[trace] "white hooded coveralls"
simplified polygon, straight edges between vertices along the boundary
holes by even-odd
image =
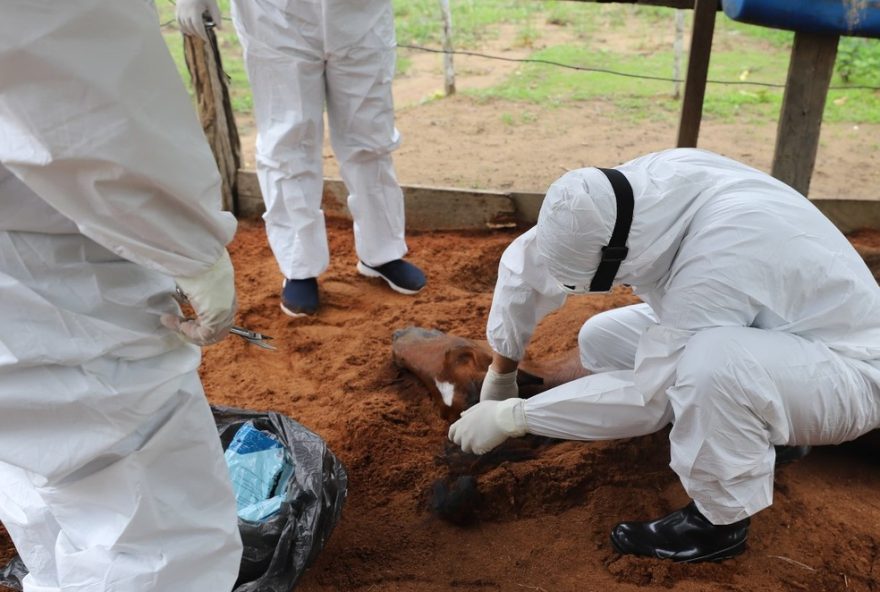
[[[406,252],[403,196],[394,171],[391,153],[399,146],[400,136],[394,125],[392,84],[395,68],[395,35],[391,0],[232,0],[232,17],[241,43],[252,92],[257,129],[257,172],[266,207],[264,217],[268,239],[282,273],[288,280],[318,277],[328,267],[329,257],[324,217],[321,207],[323,184],[323,111],[326,103],[331,142],[349,193],[348,206],[354,221],[355,247],[360,260],[373,267],[404,257]]]
[[[192,107],[161,36],[153,3],[143,0],[1,0],[0,5],[0,401],[0,517],[30,572],[24,583],[24,592],[220,592],[232,590],[242,556],[235,504],[217,433],[197,372],[201,351],[159,323],[162,312],[180,313],[171,296],[175,277],[193,277],[213,266],[235,231],[235,219],[220,210],[219,176]]]
[[[635,207],[627,257],[617,273],[615,284],[628,284],[644,303],[605,312],[586,321],[578,336],[583,365],[595,373],[526,400],[524,409],[529,432],[550,437],[589,440],[639,436],[659,430],[671,422],[671,466],[698,507],[715,524],[731,524],[772,504],[775,445],[834,444],[853,439],[880,425],[880,289],[864,262],[843,235],[807,199],[773,177],[731,160],[699,149],[676,149],[648,155],[619,166],[633,188]],[[568,172],[549,188],[536,226],[514,241],[503,254],[487,329],[490,344],[497,353],[519,361],[539,319],[562,305],[566,297],[557,284],[588,286],[615,223],[616,205],[610,183],[598,169],[590,168]]]

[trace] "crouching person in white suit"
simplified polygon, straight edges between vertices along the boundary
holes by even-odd
[[[235,219],[220,210],[219,175],[190,102],[163,41],[153,3],[143,0],[8,0],[0,4],[0,408],[0,517],[29,571],[23,582],[25,592],[229,592],[236,581],[242,552],[233,494],[213,419],[197,373],[201,345],[221,340],[231,325],[236,301],[232,267],[225,247],[236,229]],[[177,284],[189,297],[197,318],[185,321],[172,297]]]
[[[450,438],[467,451],[483,454],[508,438],[529,433],[558,438],[592,440],[630,437],[653,433],[671,423],[671,465],[693,501],[687,507],[654,521],[621,523],[611,531],[612,544],[622,553],[690,561],[720,560],[743,552],[751,516],[772,504],[776,446],[834,444],[853,439],[880,426],[880,287],[850,243],[807,199],[776,179],[732,160],[697,149],[674,149],[641,157],[611,170],[588,168],[567,173],[549,188],[536,226],[509,245],[502,258],[486,334],[495,353],[478,402],[450,427]],[[516,367],[539,320],[562,305],[568,295],[609,290],[615,284],[628,284],[644,303],[605,312],[586,321],[579,336],[583,366],[595,373],[528,399],[517,399]]]

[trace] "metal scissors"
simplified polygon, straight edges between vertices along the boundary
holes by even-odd
[[[250,343],[267,350],[275,351],[278,349],[266,341],[273,339],[273,337],[238,326],[231,326],[230,333],[241,337]],[[172,296],[179,304],[188,304],[188,299],[179,287]]]
[[[264,349],[275,351],[277,348],[265,341],[273,339],[270,335],[269,336],[237,326],[232,326],[230,329],[230,333],[240,336],[252,344]]]

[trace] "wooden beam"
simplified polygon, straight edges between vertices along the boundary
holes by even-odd
[[[536,192],[510,192],[404,185],[403,189],[406,205],[407,229],[428,231],[435,230],[484,229],[534,225],[545,194]],[[880,229],[880,209],[874,199],[847,199],[844,195],[836,198],[811,200],[843,233],[861,228]],[[266,210],[255,171],[241,169],[237,175],[242,218],[257,218]],[[350,217],[346,206],[347,191],[341,179],[326,178],[323,205],[328,215]]]
[[[689,52],[688,67],[677,142],[677,147],[696,147],[701,121],[716,15],[720,4],[718,0],[695,0],[691,44]]]
[[[828,89],[832,75],[840,36],[795,32],[793,45],[781,112],[778,124],[772,171],[773,176],[807,196],[817,153],[822,118]]]
[[[535,218],[544,194],[514,194],[506,192],[409,185],[401,187],[404,194],[406,217],[406,228],[414,230],[444,230],[474,228],[490,229],[516,227],[522,217],[517,210],[520,203],[527,208],[526,217]],[[256,218],[266,210],[255,171],[240,170],[238,174],[240,218]],[[348,191],[341,179],[325,178],[322,202],[322,208],[328,216],[352,218],[347,206]]]
[[[213,27],[207,27],[208,43],[196,36],[183,35],[185,61],[195,91],[197,108],[201,124],[216,161],[222,182],[221,188],[223,209],[238,214],[238,206],[237,173],[241,163],[241,151],[239,137],[217,43]]]

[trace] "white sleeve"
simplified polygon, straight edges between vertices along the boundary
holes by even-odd
[[[75,2],[48,0],[7,0],[0,8],[0,161],[49,204],[76,224],[80,232],[122,257],[171,276],[194,276],[211,267],[234,234],[236,222],[233,216],[220,210],[220,177],[191,103],[163,40],[153,5],[145,0],[83,0]]]
[[[510,244],[503,254],[499,265],[498,276],[487,324],[487,339],[493,350],[509,359],[522,360],[526,347],[539,321],[551,312],[561,307],[567,296],[547,272],[535,246],[536,228],[532,228]]]
[[[555,438],[579,440],[600,440],[642,436],[658,431],[672,420],[672,410],[664,393],[648,398],[634,385],[632,370],[619,370],[586,376],[561,385],[526,400],[523,408],[529,433]]]

